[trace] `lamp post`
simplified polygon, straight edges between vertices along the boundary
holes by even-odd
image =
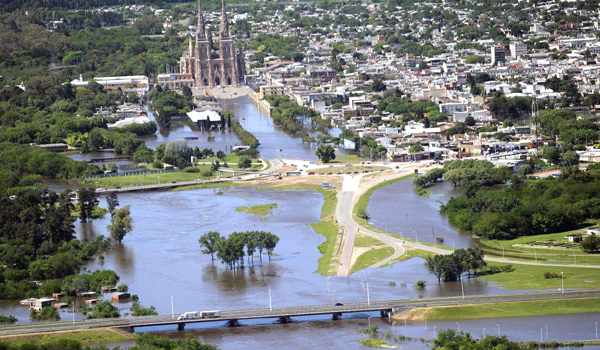
[[[500,336],[500,329],[499,324],[496,324],[498,333],[498,336]]]
[[[485,332],[486,328],[483,328],[483,338],[482,339],[486,338],[485,337]]]
[[[438,326],[434,326],[433,329],[433,333],[435,339],[436,336],[436,327]]]
[[[540,328],[540,332],[541,342],[542,343],[544,342],[543,337],[543,328]]]
[[[450,239],[452,242],[453,250],[455,250],[455,243],[454,239]]]
[[[73,301],[73,309],[72,320],[74,326],[75,324],[75,301]],[[597,331],[596,329],[596,333],[597,335]],[[597,326],[597,323],[596,324]]]
[[[173,295],[170,296],[171,301],[172,317],[174,320],[174,304]]]
[[[271,312],[272,310],[272,299],[271,290],[269,287],[268,291],[269,295],[269,306]]]
[[[598,322],[595,322],[595,333],[597,339],[598,337]]]
[[[463,300],[465,299],[464,288],[463,282],[462,280],[462,276],[459,276],[461,285],[462,298]]]
[[[561,291],[563,295],[564,293],[564,275],[562,270],[561,272]]]
[[[373,316],[369,316],[368,319],[368,326],[371,327],[371,323],[370,320],[372,317]]]
[[[370,298],[369,285],[367,281],[366,285],[367,293],[367,298],[368,304],[370,307]]]
[[[548,340],[548,328],[546,324],[545,326],[545,330],[546,340]]]
[[[336,291],[337,290],[333,290],[331,293],[332,301],[333,302],[335,303],[335,299],[334,294]]]
[[[395,334],[395,327],[396,321],[393,321],[392,324],[392,334]]]
[[[456,322],[458,332],[460,332],[460,326],[458,322]]]

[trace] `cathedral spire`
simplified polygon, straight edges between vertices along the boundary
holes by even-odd
[[[225,9],[225,5],[224,0],[220,0],[222,1],[222,9],[221,20],[220,37],[223,38],[228,38],[229,36],[229,26],[227,21],[227,17]]]
[[[201,0],[198,0],[198,5],[197,22],[196,39],[205,39],[206,37],[206,28],[204,20],[204,18],[201,5]]]

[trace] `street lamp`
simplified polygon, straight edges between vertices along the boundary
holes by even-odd
[[[271,312],[272,310],[272,301],[271,290],[269,287],[268,291],[269,295],[269,306]]]
[[[170,296],[171,301],[172,317],[174,320],[174,306],[173,295]]]
[[[564,275],[562,270],[561,272],[561,289],[563,295],[564,293]]]
[[[546,340],[548,340],[548,328],[546,324],[545,326],[545,330]]]
[[[335,290],[334,290],[331,292],[332,302],[336,303],[335,302],[334,293],[337,291]]]
[[[499,324],[496,324],[498,332],[498,336],[500,336],[500,329]]]
[[[456,322],[458,332],[460,332],[460,326],[458,322]]]
[[[369,285],[367,281],[366,285],[367,293],[367,298],[368,304],[370,307],[370,298]]]
[[[438,326],[434,326],[433,329],[433,333],[435,339],[436,336],[436,327]]]
[[[598,338],[598,322],[595,322],[595,328],[596,338]]]
[[[392,324],[392,334],[395,334],[395,327],[396,321],[393,321]]]
[[[463,276],[459,276],[460,281],[461,285],[462,298],[463,300],[465,299],[464,288],[462,277]]]
[[[452,242],[453,250],[455,250],[455,243],[454,239],[450,238],[450,239]]]
[[[485,337],[485,332],[486,328],[483,328],[483,338],[482,339],[486,338]]]
[[[368,326],[371,327],[371,323],[370,320],[372,317],[373,316],[369,316],[368,319]]]

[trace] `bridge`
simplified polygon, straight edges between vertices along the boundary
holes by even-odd
[[[515,293],[509,293],[448,297],[403,299],[382,301],[352,302],[339,305],[330,304],[233,310],[222,310],[219,318],[213,318],[177,320],[178,314],[136,317],[117,319],[104,319],[54,322],[30,324],[11,325],[0,327],[0,336],[100,328],[118,328],[130,331],[140,327],[175,325],[179,331],[185,329],[186,324],[217,322],[224,322],[230,326],[238,326],[240,321],[259,319],[277,319],[281,322],[291,322],[292,317],[301,317],[321,315],[332,315],[332,320],[340,320],[343,314],[379,312],[381,316],[390,318],[393,314],[418,307],[452,306],[493,303],[543,300],[552,300],[600,297],[600,290],[590,290],[586,291],[554,291]]]

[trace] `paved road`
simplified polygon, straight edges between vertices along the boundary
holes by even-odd
[[[380,261],[372,266],[376,268],[390,263],[405,253],[404,246],[418,249],[438,254],[451,254],[452,250],[427,245],[416,242],[411,242],[398,237],[391,236],[374,231],[360,225],[353,219],[353,207],[359,196],[372,187],[382,182],[410,174],[413,170],[397,172],[390,172],[370,179],[370,174],[359,175],[353,178],[344,175],[344,183],[342,191],[338,200],[338,204],[336,208],[336,216],[340,227],[345,227],[345,240],[338,270],[338,275],[343,276],[349,275],[350,270],[355,237],[357,230],[372,237],[382,241],[390,246],[394,249],[394,254]],[[511,264],[517,264],[535,266],[570,267],[587,268],[600,269],[599,265],[567,264],[536,262],[517,260],[486,256],[484,260],[488,261]],[[349,181],[348,185],[345,184]]]
[[[441,306],[522,301],[543,300],[566,299],[590,297],[600,297],[600,290],[592,290],[588,291],[567,291],[563,294],[559,292],[530,292],[476,295],[461,297],[447,297],[407,299],[364,302],[353,302],[338,306],[331,304],[268,308],[233,310],[222,310],[220,318],[186,320],[181,322],[169,315],[134,317],[118,319],[106,319],[54,322],[0,326],[0,336],[87,329],[115,327],[129,329],[133,327],[141,327],[192,323],[236,321],[248,319],[256,319],[305,316],[331,314],[360,313],[379,311],[389,311],[398,312],[417,307]]]

